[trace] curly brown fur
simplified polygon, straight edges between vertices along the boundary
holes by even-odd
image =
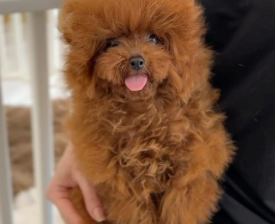
[[[68,85],[72,92],[73,109],[67,124],[81,171],[94,184],[103,204],[109,223],[124,224],[200,224],[209,222],[212,213],[216,211],[216,204],[221,192],[218,183],[226,167],[231,160],[234,148],[230,139],[223,126],[224,116],[214,111],[213,106],[219,94],[209,83],[209,78],[212,54],[202,41],[205,31],[201,8],[192,0],[66,0],[60,15],[60,28],[69,47],[65,72]],[[141,91],[130,91],[125,84],[127,78],[143,73],[149,80]],[[79,189],[73,189],[72,200],[83,215],[87,223],[94,223],[87,215]],[[133,71],[129,65],[129,58],[140,54],[145,60],[145,65],[142,71]],[[149,34],[154,34],[159,38],[154,43],[147,40]]]

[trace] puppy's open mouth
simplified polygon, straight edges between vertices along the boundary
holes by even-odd
[[[139,91],[143,89],[147,83],[148,82],[148,78],[146,74],[144,73],[140,73],[142,74],[133,75],[135,76],[130,76],[125,79],[125,84],[130,91]]]

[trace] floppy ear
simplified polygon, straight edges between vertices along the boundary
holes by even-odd
[[[174,24],[167,37],[168,48],[172,55],[176,73],[176,74],[170,76],[174,79],[174,84],[179,83],[183,84],[183,88],[175,87],[183,90],[179,93],[186,99],[190,97],[194,91],[203,88],[203,86],[207,85],[210,74],[210,69],[212,62],[213,53],[205,44],[204,36],[206,31],[202,8],[195,1],[189,0],[183,0],[184,4],[186,3],[186,6],[182,8],[182,10],[187,9],[178,14],[178,23]]]
[[[59,30],[62,34],[63,38],[66,43],[70,44],[72,40],[73,30],[74,23],[73,25],[74,8],[73,3],[76,0],[66,0],[63,5],[60,11],[59,10],[58,27]]]
[[[192,95],[193,91],[203,87],[207,84],[210,77],[210,70],[212,63],[213,54],[211,50],[205,45],[203,38],[198,35],[189,42],[184,44],[179,40],[173,41],[170,47],[170,51],[171,51],[174,57],[175,69],[175,74],[172,73],[171,76],[174,85],[182,96],[187,99]]]
[[[94,68],[95,60],[97,56],[98,52],[98,44],[96,38],[94,38],[94,21],[90,11],[87,8],[87,4],[90,4],[90,1],[84,0],[65,0],[59,14],[59,29],[63,36],[65,42],[70,45],[67,55],[66,59],[67,61],[66,65],[65,70],[67,81],[71,89],[79,88],[78,92],[82,92],[85,96],[91,98],[95,95],[95,90],[96,76],[92,73],[94,73]]]

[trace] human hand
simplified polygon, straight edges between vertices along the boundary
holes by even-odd
[[[77,167],[75,159],[73,152],[73,145],[69,144],[57,167],[55,174],[52,178],[47,188],[46,194],[49,199],[56,205],[60,212],[66,224],[74,224],[83,222],[82,218],[77,212],[69,198],[69,193],[70,189],[79,186],[82,192],[87,210],[89,214],[95,221],[100,222],[104,221],[105,219],[101,203],[95,192],[95,188],[82,176]]]

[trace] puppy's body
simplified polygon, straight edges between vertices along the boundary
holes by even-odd
[[[200,9],[192,0],[177,0],[170,2],[163,0],[116,0],[68,0],[63,7],[60,27],[70,48],[66,70],[67,81],[72,91],[73,112],[68,119],[68,126],[80,169],[87,178],[94,184],[103,204],[109,223],[124,224],[198,224],[207,223],[216,208],[216,203],[220,193],[218,182],[231,158],[233,146],[222,124],[224,117],[213,110],[213,105],[218,97],[218,92],[212,88],[208,82],[211,59],[211,52],[204,45],[202,39],[204,32]],[[73,201],[88,223],[93,223],[86,213],[80,192],[76,188],[72,193]],[[130,63],[133,57],[142,59],[144,64],[137,68]]]

